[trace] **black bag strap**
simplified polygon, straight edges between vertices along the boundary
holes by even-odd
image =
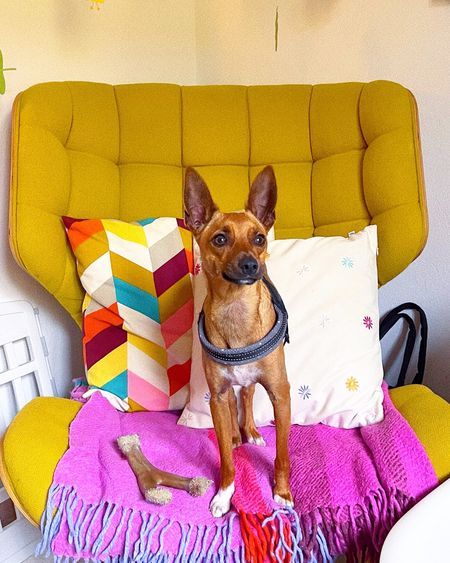
[[[403,359],[398,378],[395,387],[400,386],[405,384],[406,373],[409,365],[417,337],[417,333],[414,319],[404,312],[409,310],[415,311],[419,314],[420,328],[420,341],[417,365],[417,372],[413,379],[413,383],[420,384],[423,382],[426,360],[426,355],[428,336],[428,323],[426,315],[423,309],[415,303],[407,302],[396,307],[387,313],[380,322],[379,333],[380,341],[385,335],[399,320],[403,319],[408,324],[408,332]]]

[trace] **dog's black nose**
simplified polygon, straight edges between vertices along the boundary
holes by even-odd
[[[250,256],[245,256],[239,260],[238,266],[243,274],[247,276],[253,276],[257,274],[259,269],[259,265],[257,261],[254,257]]]

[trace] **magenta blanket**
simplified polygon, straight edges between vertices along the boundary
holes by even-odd
[[[57,562],[84,558],[96,561],[170,562],[291,561],[333,561],[338,554],[346,554],[348,561],[377,561],[385,536],[395,521],[419,499],[437,485],[435,473],[421,445],[406,422],[393,406],[385,387],[385,419],[381,423],[360,429],[346,430],[319,425],[306,427],[293,426],[290,434],[291,486],[295,501],[295,510],[280,509],[271,500],[271,485],[275,452],[275,432],[273,426],[261,429],[267,445],[264,449],[247,443],[234,451],[237,474],[233,510],[223,518],[214,519],[207,508],[215,490],[213,486],[203,497],[193,498],[183,491],[173,490],[173,502],[165,506],[152,505],[143,500],[132,472],[116,445],[117,436],[135,433],[140,435],[143,450],[153,464],[168,471],[190,476],[206,476],[218,482],[219,466],[218,448],[213,430],[198,430],[176,425],[177,415],[173,413],[119,413],[98,393],[81,409],[71,426],[69,448],[58,464],[41,524],[43,536],[37,554],[53,553]]]

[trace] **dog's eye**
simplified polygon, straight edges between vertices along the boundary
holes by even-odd
[[[265,242],[266,239],[264,235],[260,234],[258,234],[254,239],[254,244],[258,246],[263,246]]]
[[[219,233],[221,234],[217,234],[212,240],[213,244],[218,247],[220,247],[224,246],[227,242],[227,238],[225,234]]]

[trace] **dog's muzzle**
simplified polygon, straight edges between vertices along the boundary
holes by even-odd
[[[250,285],[262,278],[260,266],[257,260],[252,255],[247,255],[240,258],[236,269],[232,272],[223,272],[223,278],[228,281],[240,285]]]

